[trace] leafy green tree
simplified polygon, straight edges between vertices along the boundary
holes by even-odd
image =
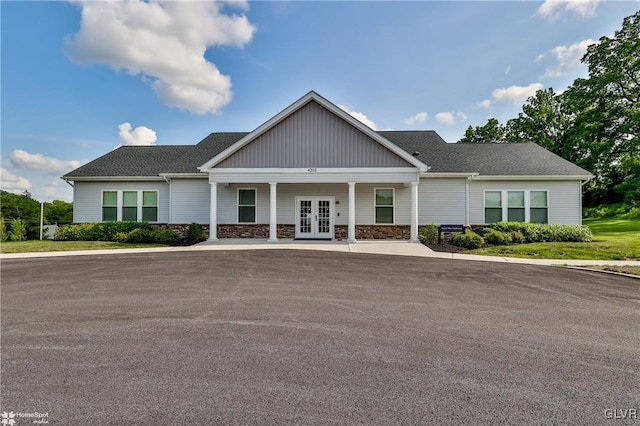
[[[597,44],[589,46],[582,62],[588,64],[589,76],[585,79],[577,79],[564,95],[567,109],[575,117],[569,136],[572,144],[583,153],[582,165],[596,175],[589,189],[587,204],[594,204],[622,201],[627,190],[640,193],[640,187],[630,188],[627,179],[633,180],[637,178],[635,166],[640,155],[640,11],[623,20],[622,28],[612,37],[601,37]],[[640,198],[640,194],[636,194],[633,198]]]
[[[47,223],[67,224],[73,222],[73,204],[71,203],[60,200],[55,200],[49,203],[45,203],[44,209],[44,213]]]
[[[460,143],[498,143],[505,142],[505,130],[504,126],[500,125],[497,119],[493,118],[490,118],[485,125],[473,127],[469,126],[465,132],[465,136],[458,141]]]
[[[25,222],[19,218],[13,220],[11,227],[11,231],[9,237],[11,241],[21,241],[26,239],[27,230]]]

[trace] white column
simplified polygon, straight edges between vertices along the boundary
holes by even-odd
[[[269,182],[270,188],[270,220],[269,237],[268,242],[277,242],[277,193],[276,188],[277,182]]]
[[[355,182],[348,182],[348,229],[347,242],[352,243],[356,242],[355,235]]]
[[[218,239],[217,236],[217,182],[210,182],[210,207],[209,236],[209,240],[214,241]]]
[[[410,242],[418,242],[418,182],[411,182],[411,214],[410,237]]]

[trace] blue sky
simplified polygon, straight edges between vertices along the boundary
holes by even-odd
[[[540,88],[565,89],[575,78],[586,76],[586,67],[578,62],[588,45],[620,28],[623,18],[638,11],[639,1],[576,0],[549,2],[510,1],[390,2],[138,2],[116,3],[103,1],[53,2],[0,2],[2,42],[1,145],[2,188],[18,193],[27,188],[37,200],[72,199],[72,190],[59,176],[124,144],[194,144],[213,131],[250,131],[312,89],[376,129],[434,129],[450,142],[457,142],[469,125],[483,125],[490,116],[502,122],[517,115],[525,99]]]

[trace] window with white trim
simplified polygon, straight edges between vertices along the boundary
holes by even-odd
[[[138,221],[138,191],[123,191],[122,214],[122,221]]]
[[[394,224],[394,188],[375,188],[375,224]]]
[[[490,223],[502,221],[502,191],[485,191],[485,223]]]
[[[159,213],[158,210],[158,191],[127,190],[125,191],[102,191],[102,222],[117,221],[138,221],[157,222]]]
[[[238,189],[238,223],[256,223],[256,189],[244,189],[240,188],[242,189]]]
[[[548,223],[548,190],[490,190],[484,192],[484,211],[485,223],[490,223],[502,221],[544,223]]]
[[[157,191],[142,191],[142,220],[148,222],[158,222],[158,195]]]
[[[118,205],[118,195],[117,191],[102,191],[102,221],[104,222],[117,221]]]
[[[547,191],[530,191],[530,222],[535,223],[548,223],[548,201],[547,199],[548,195]]]

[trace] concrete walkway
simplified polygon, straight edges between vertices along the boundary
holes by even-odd
[[[284,249],[325,251],[407,256],[448,259],[524,264],[549,265],[588,266],[595,265],[622,266],[640,266],[640,261],[573,260],[557,259],[531,259],[436,252],[421,243],[410,243],[406,241],[359,241],[355,243],[348,243],[340,241],[306,241],[280,240],[275,243],[270,243],[263,239],[222,239],[215,241],[207,241],[193,246],[183,247],[171,247],[124,249],[91,250],[0,254],[0,259],[10,259],[94,255],[149,253],[187,251],[246,250],[280,250]]]

